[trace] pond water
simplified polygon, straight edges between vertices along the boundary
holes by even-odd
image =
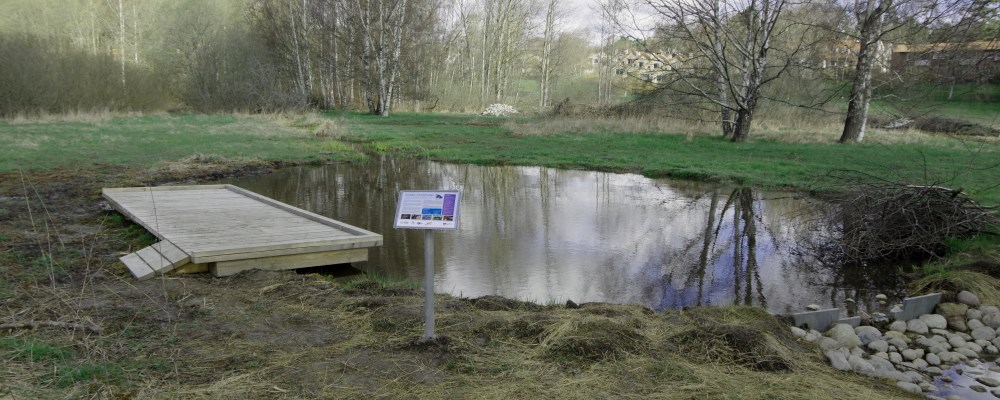
[[[877,291],[894,292],[899,285],[897,278],[880,275],[876,278],[855,269],[821,267],[796,254],[797,245],[810,237],[805,201],[787,193],[761,192],[745,188],[724,188],[691,182],[650,179],[636,175],[532,167],[457,165],[409,159],[373,158],[369,162],[286,168],[264,175],[230,179],[225,181],[258,193],[384,235],[384,246],[370,250],[369,262],[356,264],[360,270],[421,282],[423,273],[423,237],[420,231],[393,228],[393,217],[399,190],[452,189],[463,191],[459,231],[440,231],[435,235],[436,291],[467,297],[495,295],[541,303],[586,302],[638,303],[659,310],[688,306],[743,304],[761,306],[776,314],[802,311],[805,305],[839,306],[845,296],[870,300]]]

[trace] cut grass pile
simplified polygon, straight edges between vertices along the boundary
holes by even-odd
[[[332,284],[321,277],[258,271],[223,279],[195,276],[113,288],[99,282],[74,299],[113,295],[122,303],[81,308],[72,301],[59,307],[74,307],[100,321],[106,335],[83,337],[59,330],[24,331],[13,336],[17,343],[46,343],[53,348],[77,348],[71,354],[27,360],[22,345],[6,346],[0,341],[0,356],[8,360],[4,390],[16,397],[121,396],[164,398],[479,398],[492,399],[519,398],[806,399],[810,400],[839,399],[846,393],[859,398],[908,398],[894,383],[829,369],[819,351],[794,340],[785,324],[759,309],[742,307],[704,308],[658,314],[634,305],[584,304],[577,308],[539,305],[498,298],[462,299],[438,295],[438,340],[421,343],[420,292],[406,286],[388,286],[384,280],[356,281],[349,285]],[[53,294],[19,290],[15,299],[23,304],[49,302]]]

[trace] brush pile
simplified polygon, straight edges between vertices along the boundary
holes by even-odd
[[[865,180],[856,176],[839,176],[841,190],[826,196],[829,204],[823,212],[823,217],[826,227],[833,227],[826,236],[826,243],[831,246],[840,262],[858,265],[866,265],[874,262],[925,258],[941,254],[946,248],[946,241],[951,238],[964,238],[988,231],[998,223],[997,215],[988,207],[976,203],[960,188],[955,189],[933,185],[915,185],[897,182]]]

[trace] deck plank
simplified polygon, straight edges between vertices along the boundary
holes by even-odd
[[[296,265],[321,260],[325,256],[308,256],[312,253],[327,253],[341,251],[353,251],[351,259],[358,259],[359,249],[382,245],[381,235],[292,206],[231,185],[208,185],[204,186],[177,186],[146,188],[105,188],[102,194],[115,209],[141,225],[163,241],[151,247],[125,257],[138,272],[136,276],[149,277],[162,265],[170,265],[159,272],[165,272],[187,263],[202,264],[224,262],[224,268],[208,268],[231,273],[236,269],[262,264],[253,260],[259,258],[268,258],[273,262],[287,262],[290,269]],[[269,268],[281,268],[272,264]]]

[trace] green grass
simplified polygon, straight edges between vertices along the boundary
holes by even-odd
[[[955,87],[951,98],[949,98],[949,87],[945,85],[921,85],[909,88],[903,92],[893,94],[873,102],[872,107],[873,112],[878,114],[883,113],[903,114],[909,116],[920,116],[929,115],[968,120],[989,127],[1000,128],[1000,84],[988,84],[978,85],[960,84]]]
[[[533,117],[501,118],[449,114],[395,113],[390,119],[361,113],[330,112],[296,117],[213,115],[158,115],[114,118],[93,122],[63,121],[1,124],[0,141],[14,145],[0,147],[0,173],[24,169],[76,168],[109,165],[147,167],[188,156],[295,161],[359,160],[361,151],[425,158],[456,163],[524,165],[639,173],[652,177],[670,177],[781,188],[808,189],[823,188],[825,175],[834,170],[850,169],[887,179],[964,188],[973,198],[986,203],[1000,203],[999,171],[1000,147],[996,141],[965,141],[938,136],[899,142],[879,140],[873,132],[870,144],[840,145],[830,140],[798,140],[752,133],[749,143],[734,144],[714,135],[691,135],[681,127],[672,132],[654,131],[629,132],[630,125],[580,133],[559,128],[558,122]],[[533,127],[544,134],[522,134],[519,127]],[[822,137],[803,132],[800,136]],[[886,137],[905,134],[881,133]],[[322,127],[322,135],[311,132]]]
[[[965,188],[975,199],[990,203],[1000,203],[1000,169],[996,165],[1000,159],[1000,145],[984,142],[965,142],[953,139],[935,140],[933,144],[923,143],[842,145],[834,143],[791,143],[774,140],[752,140],[748,143],[734,144],[716,136],[697,135],[691,136],[680,133],[556,133],[544,135],[514,135],[503,123],[504,119],[470,116],[415,114],[398,114],[388,119],[360,114],[340,115],[351,134],[343,139],[364,144],[370,149],[387,153],[415,154],[432,159],[458,163],[532,165],[562,168],[641,173],[651,177],[668,177],[756,185],[777,188],[809,189],[823,187],[825,175],[834,170],[849,169],[893,180],[902,180],[916,184],[933,184]],[[536,124],[538,119],[522,118],[513,120],[517,124]]]
[[[17,337],[0,337],[0,354],[7,353],[9,357],[18,360],[33,362],[52,360],[58,361],[70,358],[71,353],[66,349],[33,339],[24,339]]]
[[[198,154],[212,154],[230,158],[257,158],[267,160],[291,160],[312,161],[326,159],[322,146],[326,141],[311,134],[310,128],[317,124],[306,119],[287,120],[275,117],[220,115],[150,115],[134,117],[119,117],[96,121],[35,121],[0,124],[0,157],[0,172],[9,171],[60,168],[75,168],[99,164],[148,167],[165,160],[175,160]]]

